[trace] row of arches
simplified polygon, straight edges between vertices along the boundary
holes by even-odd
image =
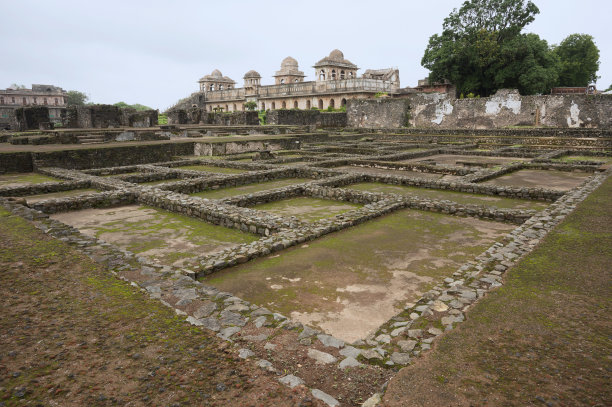
[[[301,106],[297,99],[292,102],[290,101],[283,101],[278,104],[274,101],[268,103],[264,102],[261,102],[260,107],[261,110],[266,110],[287,109],[289,108],[310,110],[313,106],[311,100],[307,100]],[[326,106],[324,99],[319,99],[314,103],[316,103],[315,107],[321,110],[326,109],[329,107],[334,108],[342,106],[346,106],[347,99],[343,98],[337,102],[335,99],[330,99]]]
[[[323,110],[331,107],[333,109],[345,106],[347,102],[346,98],[339,99],[339,100],[331,98],[326,104],[322,98],[315,101],[315,105],[313,106],[313,102],[309,99],[305,100],[305,103],[301,103],[297,100],[289,101],[282,101],[278,103],[276,101],[268,102],[261,102],[259,107],[262,110],[291,109],[302,109],[309,110],[313,107],[315,107],[320,110]],[[210,112],[220,112],[243,111],[247,110],[244,103],[234,103],[232,104],[225,104],[209,105],[207,109]]]
[[[215,86],[215,84],[210,84],[208,90],[212,92],[212,91],[219,90],[217,91],[222,91],[224,90],[224,86],[223,84],[219,84]],[[232,89],[232,85],[227,85],[227,90],[231,90]]]
[[[355,74],[351,71],[349,71],[347,75],[344,70],[340,70],[339,74],[339,79],[353,79]],[[332,69],[330,73],[330,80],[334,80],[338,79],[338,77],[337,73],[335,69]],[[326,73],[324,69],[321,69],[319,73],[319,80],[326,80]]]

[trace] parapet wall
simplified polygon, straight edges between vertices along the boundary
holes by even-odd
[[[445,94],[436,93],[411,95],[404,99],[382,99],[350,100],[347,107],[348,127],[375,128],[387,128],[412,127],[434,129],[492,129],[516,126],[537,126],[563,128],[595,128],[608,129],[612,128],[612,95],[544,95],[522,96],[515,90],[504,89],[487,98],[456,99]]]

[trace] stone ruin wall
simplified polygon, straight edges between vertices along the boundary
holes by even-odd
[[[259,125],[258,111],[251,111],[224,113],[208,113],[203,108],[194,107],[186,109],[174,109],[167,112],[169,125],[192,124],[198,124],[224,126],[249,125]]]
[[[150,127],[157,126],[158,122],[158,114],[157,110],[138,111],[128,108],[121,108],[110,105],[93,105],[89,106],[72,106],[67,108],[62,114],[62,123],[65,128],[106,128],[129,127]]]
[[[439,129],[491,129],[515,126],[535,126],[565,128],[598,128],[607,129],[612,128],[612,97],[605,95],[544,95],[522,96],[515,90],[504,89],[487,98],[458,99],[437,93],[411,95],[405,99],[387,99],[349,100],[347,108],[348,126],[359,128],[398,128],[407,126],[420,128]]]

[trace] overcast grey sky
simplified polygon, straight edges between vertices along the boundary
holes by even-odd
[[[361,67],[360,74],[366,69],[399,67],[402,86],[413,86],[429,73],[419,65],[429,37],[441,30],[443,19],[456,7],[460,7],[462,0],[374,1],[355,0],[340,2],[323,1],[293,2],[285,0],[207,1],[107,0],[100,2],[61,0],[0,0],[0,39],[0,89],[15,83],[29,86],[33,83],[50,84],[87,93],[93,102],[110,104],[120,101],[143,104],[163,110],[198,89],[197,79],[217,68],[242,86],[244,73],[253,68],[261,74],[263,84],[273,84],[272,76],[286,56],[294,57],[310,81],[314,79],[312,65],[335,48],[342,50],[346,58]],[[557,44],[571,33],[586,33],[593,36],[600,51],[599,89],[606,89],[612,81],[612,0],[533,0],[541,12],[525,31],[536,33],[551,43]]]

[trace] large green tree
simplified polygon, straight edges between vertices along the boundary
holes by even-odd
[[[539,10],[531,1],[519,0],[469,0],[464,2],[459,10],[454,9],[444,21],[442,33],[432,35],[421,62],[424,67],[430,70],[430,82],[449,80],[457,86],[457,92],[466,94],[471,93],[488,96],[500,88],[518,88],[522,94],[542,93],[547,91],[556,83],[559,69],[558,59],[553,55],[546,42],[534,34],[521,34],[522,29],[534,20]]]
[[[560,43],[554,50],[561,62],[561,69],[559,81],[559,86],[586,86],[597,81],[597,72],[599,68],[599,50],[594,41],[592,35],[582,34],[571,34]]]
[[[85,105],[88,100],[88,96],[84,93],[79,91],[73,90],[71,90],[67,92],[67,104],[70,106],[81,106]]]

